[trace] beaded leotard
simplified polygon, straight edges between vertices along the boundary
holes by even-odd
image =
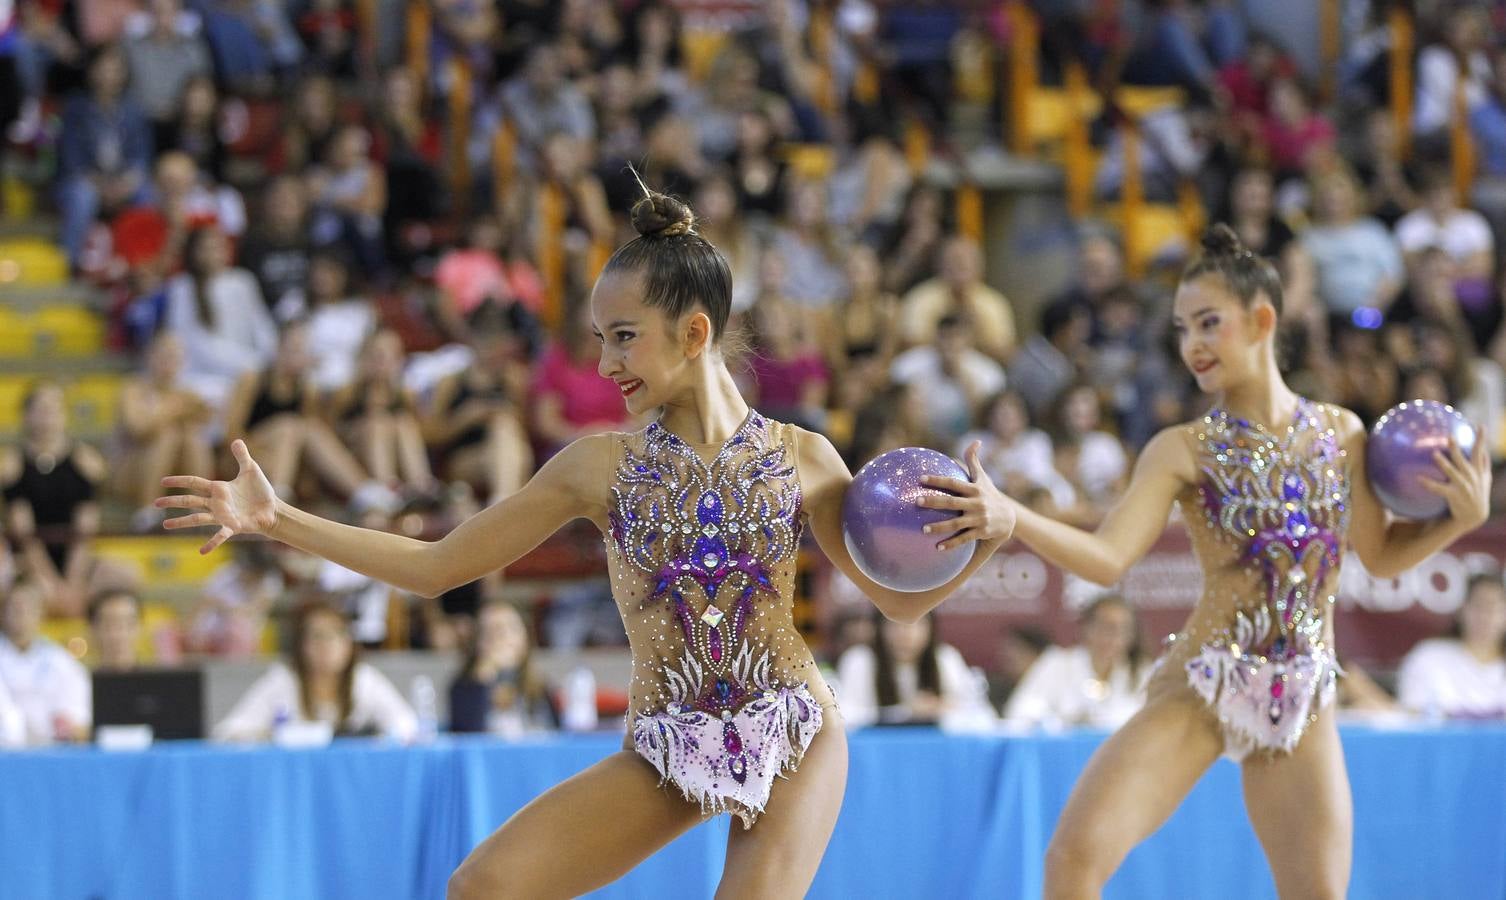
[[[656,422],[637,433],[620,436],[606,541],[614,595],[625,623],[634,659],[629,716],[636,751],[707,813],[733,812],[750,828],[766,804],[775,777],[796,767],[820,727],[832,697],[792,619],[795,555],[803,525],[791,427],[751,413],[708,465],[692,446]]]
[[[1238,760],[1254,750],[1291,751],[1319,710],[1331,701],[1339,671],[1333,648],[1331,618],[1349,519],[1348,461],[1335,436],[1338,409],[1299,399],[1293,423],[1276,434],[1216,409],[1187,428],[1196,449],[1200,478],[1177,496],[1205,579],[1201,599],[1184,629],[1173,637],[1150,685],[1151,696],[1187,684],[1217,713],[1224,733],[1226,755]]]

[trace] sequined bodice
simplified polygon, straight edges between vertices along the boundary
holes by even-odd
[[[1346,453],[1339,447],[1334,428],[1339,416],[1334,408],[1300,400],[1292,424],[1276,433],[1216,410],[1191,425],[1201,478],[1179,498],[1205,578],[1203,598],[1190,626],[1201,631],[1231,629],[1224,636],[1248,649],[1271,650],[1279,655],[1297,631],[1322,646],[1329,608],[1334,598],[1348,525],[1349,495]]]
[[[783,686],[806,685],[820,703],[831,697],[793,620],[792,607],[796,554],[802,528],[801,497],[788,426],[751,414],[708,464],[692,446],[657,423],[624,438],[614,478],[606,544],[613,591],[628,633],[634,659],[630,714],[702,712],[723,719]]]

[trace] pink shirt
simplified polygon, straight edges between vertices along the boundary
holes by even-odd
[[[612,381],[599,375],[595,361],[573,362],[568,353],[560,344],[553,344],[538,362],[532,388],[535,398],[551,394],[561,401],[562,415],[566,422],[577,427],[595,424],[614,426],[627,421],[626,409],[619,389]]]
[[[758,385],[758,406],[769,409],[789,409],[800,406],[805,387],[812,383],[824,383],[827,379],[827,373],[820,355],[812,353],[787,359],[775,359],[756,354],[750,366]]]

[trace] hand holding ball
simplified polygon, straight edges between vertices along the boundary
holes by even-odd
[[[843,535],[848,552],[864,575],[883,586],[895,591],[920,592],[944,585],[964,570],[974,551],[971,542],[943,551],[936,546],[950,535],[942,532],[927,534],[924,526],[959,517],[958,511],[926,508],[916,503],[923,495],[944,493],[921,484],[921,477],[932,475],[968,480],[968,473],[953,458],[931,449],[908,447],[883,453],[862,467],[847,489],[842,510]]]
[[[1399,404],[1377,420],[1370,434],[1366,451],[1366,471],[1376,495],[1387,508],[1400,517],[1421,520],[1441,518],[1448,512],[1448,500],[1425,487],[1425,478],[1446,482],[1450,478],[1436,463],[1434,453],[1450,454],[1451,439],[1467,461],[1473,457],[1478,432],[1464,417],[1450,406],[1432,400],[1418,400]]]

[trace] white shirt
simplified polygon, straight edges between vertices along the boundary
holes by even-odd
[[[417,733],[417,719],[412,709],[388,679],[368,663],[357,663],[354,671],[352,709],[349,717],[343,724],[334,722],[335,709],[320,710],[318,715],[311,719],[302,713],[297,677],[287,665],[278,663],[258,679],[212,732],[216,740],[263,740],[269,737],[279,720],[302,722],[325,721],[347,731],[362,732],[374,729],[385,736],[407,742]]]
[[[1418,55],[1412,127],[1415,134],[1427,134],[1447,127],[1454,114],[1455,90],[1460,71],[1457,59],[1453,51],[1443,45],[1431,45]],[[1484,86],[1491,78],[1490,63],[1483,52],[1474,52],[1468,62],[1469,74],[1466,83],[1466,110],[1472,110],[1484,97]]]
[[[1100,501],[1105,500],[1113,494],[1115,485],[1127,470],[1127,456],[1121,442],[1113,435],[1100,431],[1093,431],[1082,436],[1078,455],[1076,477],[1091,498]]]
[[[941,355],[933,345],[915,347],[900,354],[891,363],[890,376],[894,383],[913,387],[923,397],[930,430],[944,437],[954,437],[965,431],[973,419],[974,407],[1005,387],[1005,371],[996,361],[976,350],[968,349],[960,361],[956,379],[944,372]]]
[[[166,328],[182,338],[187,360],[181,382],[198,393],[213,406],[222,407],[236,381],[246,372],[259,370],[270,364],[276,352],[278,337],[276,326],[266,308],[255,278],[244,269],[229,269],[214,277],[206,291],[213,322],[206,324],[198,318],[192,278],[182,274],[169,282]]]
[[[0,681],[0,749],[24,746],[26,734],[24,718],[20,709],[10,695],[3,681]]]
[[[1418,712],[1477,717],[1506,716],[1506,660],[1485,663],[1477,660],[1458,639],[1436,638],[1422,641],[1406,655],[1398,672],[1398,694],[1401,705]]]
[[[876,685],[876,657],[871,646],[859,644],[850,648],[842,654],[837,667],[837,688],[839,704],[843,718],[849,727],[861,727],[873,724],[879,719]],[[949,715],[969,711],[988,703],[960,652],[950,645],[940,644],[935,649],[943,710]],[[895,684],[900,705],[909,705],[918,691],[918,668],[914,663],[894,667]]]
[[[22,720],[25,745],[48,745],[56,739],[56,722],[61,719],[68,728],[90,728],[92,721],[92,686],[88,672],[82,664],[56,643],[39,636],[24,653],[6,639],[0,637],[0,681]]]
[[[350,384],[356,375],[359,352],[366,339],[375,329],[377,322],[374,308],[368,300],[350,299],[321,305],[309,311],[302,295],[279,303],[275,311],[279,320],[285,322],[307,314],[308,342],[314,361],[311,383],[322,391],[335,391]]]
[[[1086,724],[1114,729],[1126,721],[1144,704],[1144,689],[1149,667],[1144,665],[1138,677],[1132,677],[1128,665],[1117,667],[1106,683],[1097,678],[1087,648],[1077,647],[1048,647],[1032,665],[1008,700],[1004,710],[1004,719],[1039,723]]]
[[[1489,252],[1493,250],[1493,237],[1487,222],[1479,212],[1467,209],[1454,209],[1442,223],[1426,209],[1416,209],[1402,217],[1395,225],[1395,235],[1404,253],[1411,253],[1433,246],[1438,246],[1454,261],[1467,259],[1482,251]]]
[[[1032,428],[1022,433],[1008,445],[1003,444],[996,434],[985,430],[966,433],[957,443],[957,455],[963,456],[968,446],[975,440],[980,442],[979,459],[985,471],[998,488],[1020,498],[1028,488],[1037,487],[1048,491],[1057,506],[1065,508],[1076,503],[1076,492],[1069,480],[1056,469],[1052,440],[1044,431]]]

